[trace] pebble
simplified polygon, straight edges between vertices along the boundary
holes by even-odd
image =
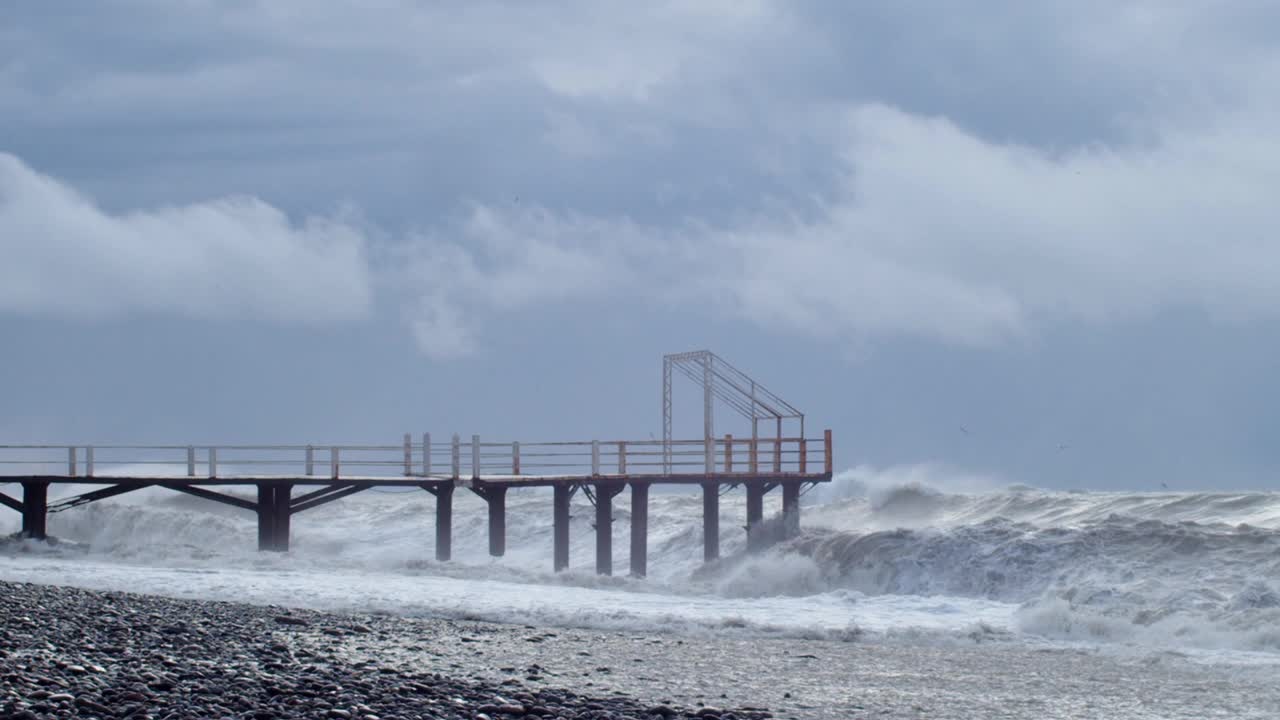
[[[542,682],[559,674],[535,664],[524,668],[526,679],[540,683],[532,687],[512,678],[496,684],[467,676],[480,668],[457,667],[452,676],[385,667],[371,661],[354,662],[324,641],[328,634],[410,638],[412,630],[391,617],[350,618],[309,611],[273,609],[233,603],[193,601],[0,581],[0,720],[49,720],[74,716],[139,720],[174,720],[198,717],[258,720],[329,718],[340,720],[406,720],[425,716],[445,720],[512,720],[516,718],[574,718],[578,720],[764,718],[769,713],[677,708],[665,700],[659,705],[621,696],[593,697],[570,690],[542,687]]]

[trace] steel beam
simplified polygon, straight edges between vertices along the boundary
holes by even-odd
[[[255,509],[257,513],[258,527],[258,551],[275,551],[275,524],[277,520],[277,514],[275,510],[275,502],[276,498],[274,486],[268,483],[257,483],[257,503]]]
[[[746,518],[747,546],[749,551],[759,550],[761,545],[760,526],[763,521],[763,502],[766,491],[766,486],[764,482],[756,480],[747,482],[746,487],[747,498],[746,503]]]
[[[283,552],[289,549],[291,513],[290,500],[292,484],[286,483],[264,483],[257,483],[258,501],[257,505],[259,550]]]
[[[558,484],[553,487],[553,566],[555,573],[565,570],[569,567],[570,519],[570,503],[572,495],[572,487],[567,484]]]
[[[649,482],[632,482],[631,490],[630,573],[632,577],[641,578],[647,576],[647,546]]]
[[[314,491],[298,498],[290,503],[291,513],[296,514],[328,503],[368,489],[370,485],[364,484],[349,484],[345,485],[333,485],[321,491]],[[292,488],[292,484],[286,487]]]
[[[8,507],[20,513],[23,512],[24,506],[24,502],[3,493],[0,493],[0,504]]]
[[[291,505],[296,506],[304,504],[311,500],[325,496],[340,488],[347,487],[347,485],[331,484],[315,490],[307,492],[291,499]]]
[[[709,562],[719,559],[719,482],[715,481],[703,482],[703,514],[704,548],[704,561]]]
[[[162,487],[205,499],[230,505],[255,512],[258,508],[258,504],[244,499],[194,486],[182,484],[159,484]]]
[[[508,486],[500,484],[489,484],[485,483],[471,487],[473,492],[486,501],[488,508],[489,552],[491,556],[500,557],[505,554],[505,527],[506,513],[505,500]]]
[[[672,435],[673,431],[672,416],[673,412],[672,397],[672,360],[669,356],[664,358],[663,367],[663,472],[667,475],[671,475],[673,459],[671,443],[673,439]]]
[[[47,515],[47,497],[49,482],[45,481],[28,481],[22,483],[24,493],[22,537],[38,540],[44,540],[48,537],[46,531]]]
[[[436,500],[436,559],[441,562],[448,562],[451,558],[452,522],[452,504],[454,488],[453,484],[440,484],[434,493]]]
[[[783,508],[785,536],[789,538],[799,535],[800,519],[800,482],[789,481],[782,483],[783,493]]]
[[[598,575],[612,575],[612,494],[604,487],[598,487],[596,494],[595,519],[596,549],[596,569]]]
[[[58,501],[48,506],[48,512],[57,512],[129,492],[151,486],[145,483],[143,484],[119,484],[93,491],[88,492]]]
[[[505,500],[507,491],[507,487],[494,488],[490,491],[488,500],[489,532],[489,551],[491,556],[502,557],[505,553],[505,541],[506,513]]]
[[[292,485],[287,483],[276,484],[274,488],[275,496],[273,510],[275,514],[273,525],[273,550],[280,552],[285,552],[289,550],[290,542],[290,534],[291,516],[294,511],[291,507],[290,500]],[[324,500],[312,502],[307,508],[338,498],[332,496]]]
[[[714,449],[714,416],[712,368],[712,356],[709,352],[702,360],[703,369],[704,403],[704,461],[706,474],[710,475],[715,472]]]
[[[597,573],[603,575],[612,575],[612,528],[613,524],[612,507],[612,500],[626,486],[620,483],[597,483],[596,488],[596,559]]]
[[[824,430],[824,470],[826,475],[830,476],[833,471],[833,458],[832,435],[832,431],[829,429]]]

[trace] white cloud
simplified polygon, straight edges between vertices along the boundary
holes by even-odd
[[[1280,66],[1256,7],[1246,2],[1207,10],[1142,0],[1122,7],[1098,0],[1066,12],[1052,2],[953,14],[849,5],[679,1],[608,7],[575,1],[536,7],[491,1],[449,5],[328,3],[321,10],[294,0],[266,4],[185,6],[161,23],[202,41],[192,63],[111,62],[112,53],[84,54],[74,35],[58,44],[38,32],[16,32],[22,62],[0,63],[0,108],[31,108],[34,127],[124,127],[127,143],[140,113],[180,127],[161,163],[182,164],[152,178],[186,177],[188,160],[257,181],[261,166],[243,158],[283,153],[270,167],[295,169],[267,188],[295,188],[316,177],[339,178],[316,192],[365,193],[363,201],[397,203],[409,223],[479,195],[486,198],[460,226],[433,226],[398,251],[391,280],[406,293],[402,311],[421,349],[434,357],[458,357],[482,346],[488,318],[530,307],[577,303],[576,318],[604,299],[651,306],[679,303],[769,328],[844,343],[871,336],[904,335],[962,344],[994,344],[1033,333],[1047,320],[1106,322],[1188,305],[1234,319],[1274,314],[1280,303],[1272,189],[1280,163],[1273,81]],[[271,207],[245,199],[111,217],[52,182],[50,212],[6,209],[6,222],[45,222],[69,239],[28,257],[6,247],[15,282],[0,290],[0,307],[69,311],[165,309],[201,314],[252,313],[294,317],[368,307],[369,281],[357,232],[328,220],[295,227]],[[546,184],[545,204],[492,204],[493,197]],[[127,39],[156,20],[106,13]],[[249,278],[228,290],[201,274],[210,262],[221,275]],[[49,290],[44,280],[60,271],[77,278],[74,289]],[[16,188],[39,186],[21,166],[4,170]],[[1110,143],[1069,145],[1094,132]],[[633,204],[644,225],[618,211]],[[1058,148],[1023,144],[1047,136]],[[127,184],[145,183],[146,165]]]
[[[767,328],[843,342],[884,335],[907,335],[951,343],[990,344],[1025,335],[1046,320],[1106,321],[1143,316],[1168,308],[1195,307],[1224,317],[1245,319],[1280,314],[1280,240],[1274,234],[1280,215],[1270,191],[1280,183],[1280,141],[1270,131],[1280,116],[1263,107],[1219,115],[1213,122],[1163,130],[1153,144],[1120,147],[1090,146],[1062,153],[981,139],[943,118],[922,117],[877,104],[851,108],[839,148],[847,167],[845,184],[817,216],[760,216],[716,227],[643,228],[625,219],[557,215],[543,210],[478,209],[459,241],[434,240],[429,246],[448,255],[430,281],[432,302],[458,307],[470,324],[480,324],[488,314],[573,298],[619,298],[649,305],[693,301],[706,312],[742,318]]]
[[[0,311],[75,316],[107,316],[138,312],[204,317],[246,317],[312,324],[361,318],[370,310],[372,291],[363,238],[357,230],[337,220],[313,218],[295,226],[282,212],[254,198],[231,198],[182,206],[111,215],[58,180],[35,172],[14,156],[0,153]]]
[[[440,295],[428,293],[420,297],[406,312],[409,328],[418,347],[426,356],[439,360],[448,360],[470,355],[477,349],[473,330],[466,323],[456,302]]]
[[[635,264],[628,262],[627,240],[638,236],[638,231],[624,223],[554,215],[537,208],[507,212],[477,206],[459,227],[428,233],[394,250],[396,257],[393,281],[412,298],[404,312],[419,348],[427,355],[441,359],[467,355],[476,348],[475,331],[488,315],[534,305],[563,302],[575,299],[626,293]]]
[[[1135,316],[1174,306],[1192,306],[1236,316],[1274,313],[1280,306],[1280,285],[1274,282],[1280,264],[1280,241],[1272,234],[1280,215],[1268,192],[1280,178],[1280,139],[1268,130],[1280,116],[1267,108],[1222,115],[1194,129],[1165,129],[1151,145],[1123,147],[1085,147],[1062,153],[980,140],[943,119],[922,118],[879,106],[855,112],[850,160],[856,172],[848,195],[825,222],[878,256],[943,275],[968,288],[996,288],[1015,299],[1024,314],[1103,320]]]

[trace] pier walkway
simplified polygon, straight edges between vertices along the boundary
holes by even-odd
[[[612,500],[625,489],[631,489],[631,574],[646,574],[649,488],[654,485],[697,485],[702,489],[705,559],[719,557],[719,501],[723,490],[741,485],[747,492],[745,520],[749,531],[763,520],[763,499],[772,489],[781,488],[788,527],[799,527],[799,494],[805,486],[831,479],[831,435],[820,438],[715,439],[672,442],[669,447],[662,441],[484,442],[477,436],[434,443],[429,433],[416,438],[407,434],[400,445],[241,445],[219,446],[171,445],[0,445],[0,482],[21,486],[21,499],[0,491],[0,503],[22,514],[22,535],[40,540],[46,536],[46,515],[148,487],[161,487],[256,512],[260,550],[288,550],[291,516],[373,487],[412,486],[430,492],[436,499],[436,558],[447,561],[451,555],[452,495],[460,487],[482,497],[488,505],[490,555],[501,556],[505,550],[506,493],[512,487],[550,487],[554,495],[554,569],[568,566],[569,501],[578,490],[586,493],[595,505],[597,571],[612,573]],[[48,487],[55,484],[100,485],[104,487],[49,502]],[[256,499],[225,491],[236,485],[256,491]]]
[[[762,543],[763,504],[766,493],[781,488],[784,532],[792,535],[799,529],[800,495],[806,488],[832,478],[832,435],[828,429],[818,439],[803,436],[804,416],[714,354],[702,351],[664,357],[664,440],[599,440],[568,442],[496,442],[454,435],[444,440],[406,433],[400,443],[383,445],[70,445],[20,444],[0,445],[0,504],[22,514],[22,536],[45,540],[48,515],[148,487],[159,487],[255,512],[260,551],[288,551],[292,516],[374,487],[418,487],[436,497],[435,558],[446,562],[452,555],[453,494],[461,487],[487,502],[489,554],[505,554],[506,494],[513,487],[547,487],[553,491],[553,568],[558,571],[568,568],[570,501],[581,490],[595,506],[596,571],[612,574],[613,500],[624,490],[631,490],[630,571],[635,577],[647,574],[649,489],[655,485],[698,485],[703,497],[704,559],[719,558],[720,495],[740,485],[746,489],[745,525],[750,548]],[[704,395],[704,437],[696,440],[671,439],[671,377],[676,370],[701,384]],[[712,411],[716,399],[750,419],[751,437],[713,436]],[[49,501],[50,485],[98,485],[102,487]],[[798,420],[799,434],[784,436],[784,420]],[[774,437],[760,437],[760,419],[775,432]],[[227,492],[238,486],[248,492]]]

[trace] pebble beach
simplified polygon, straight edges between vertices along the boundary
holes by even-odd
[[[1271,718],[1280,716],[1274,664],[1236,665],[1207,664],[1182,653],[1117,652],[1072,645],[1030,645],[982,635],[941,643],[935,638],[812,640],[762,637],[730,627],[711,633],[619,631],[380,613],[323,612],[300,607],[186,599],[3,580],[0,587],[0,719],[66,718],[215,719],[353,718],[359,720],[566,718],[598,720],[710,720],[918,718]]]
[[[772,716],[767,710],[680,707],[614,693],[586,694],[537,685],[543,668],[529,663],[507,680],[487,681],[468,678],[463,670],[450,674],[386,666],[370,660],[356,660],[343,650],[347,638],[386,640],[394,621],[234,603],[181,600],[133,594],[0,581],[0,718],[28,720],[76,717],[172,720],[192,718],[234,718],[248,720],[311,718],[375,720],[570,718],[585,720],[663,720],[682,718],[759,720]],[[424,641],[412,635],[398,639],[411,645]]]

